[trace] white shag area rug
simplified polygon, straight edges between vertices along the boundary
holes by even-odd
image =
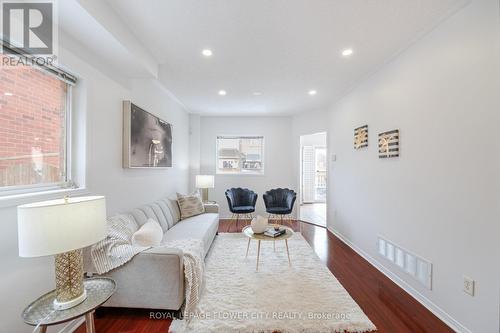
[[[308,333],[359,332],[370,332],[376,328],[339,282],[316,255],[300,233],[296,233],[288,240],[292,267],[288,265],[285,245],[284,241],[276,241],[276,252],[273,251],[273,242],[261,241],[259,272],[255,271],[257,246],[257,241],[251,240],[249,256],[245,260],[245,255],[248,238],[241,234],[218,234],[206,259],[205,278],[205,285],[198,308],[198,313],[188,320],[174,320],[169,328],[170,333],[201,332],[233,333],[254,332]]]

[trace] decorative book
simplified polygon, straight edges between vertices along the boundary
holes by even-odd
[[[264,234],[266,236],[275,238],[282,235],[286,233],[286,229],[282,228],[278,229],[280,230],[275,230],[274,228],[270,228],[266,230]]]

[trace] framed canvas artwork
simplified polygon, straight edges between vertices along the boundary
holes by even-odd
[[[389,131],[378,134],[378,138],[379,158],[390,158],[399,157],[400,134],[398,129]]]
[[[368,146],[368,125],[364,125],[364,126],[359,127],[354,130],[354,147],[355,149],[359,149],[364,148]]]
[[[167,168],[172,167],[172,126],[167,122],[135,105],[129,101],[123,101],[123,168]]]

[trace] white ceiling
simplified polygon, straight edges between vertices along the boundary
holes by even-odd
[[[107,0],[113,11],[159,65],[159,80],[192,112],[208,115],[269,115],[288,114],[327,107],[362,79],[373,72],[464,4],[464,0],[204,0]],[[346,47],[353,48],[354,54],[349,58],[343,58],[339,53]],[[214,54],[209,58],[203,57],[200,52],[205,48],[211,49]],[[228,91],[226,97],[216,94],[221,89]],[[311,89],[317,90],[317,95],[311,96],[306,93]],[[255,91],[262,92],[260,96],[252,95]]]

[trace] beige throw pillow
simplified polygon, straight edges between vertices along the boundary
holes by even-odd
[[[139,228],[132,236],[132,245],[140,247],[155,247],[160,245],[163,237],[163,231],[161,227],[158,222],[150,218],[146,223]]]
[[[205,211],[199,192],[195,191],[189,195],[184,195],[177,193],[177,201],[180,209],[181,215],[181,220],[186,218],[204,213]]]

